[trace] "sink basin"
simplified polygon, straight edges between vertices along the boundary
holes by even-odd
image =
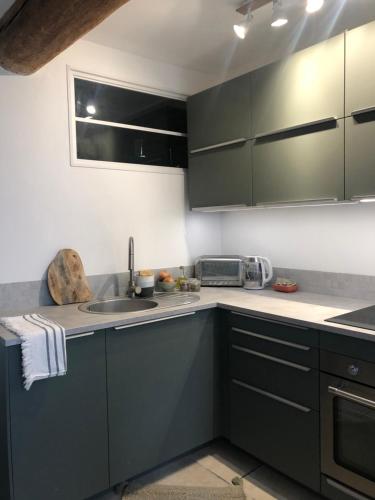
[[[134,312],[146,310],[154,308],[158,306],[158,303],[152,300],[146,299],[141,299],[119,298],[115,298],[82,304],[79,306],[79,310],[90,313],[103,314],[112,314]]]

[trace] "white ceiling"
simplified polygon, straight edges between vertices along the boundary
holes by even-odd
[[[14,2],[14,0],[0,0],[0,17],[3,15]]]
[[[276,29],[269,26],[272,8],[270,4],[256,11],[250,32],[244,41],[237,39],[233,32],[232,25],[236,22],[243,20],[243,16],[236,12],[236,8],[242,4],[242,0],[131,0],[87,35],[84,39],[153,59],[211,74],[223,79],[278,59],[291,52],[306,47],[343,31],[375,19],[375,0],[325,0],[325,6],[320,12],[307,16],[304,11],[305,0],[284,0],[290,14],[290,22],[283,28]]]
[[[235,9],[244,2],[240,0],[131,0],[88,34],[85,39],[90,41],[189,69],[208,73],[219,80],[227,78],[281,58],[291,52],[304,48],[343,31],[365,23],[375,19],[375,0],[325,0],[325,7],[315,15],[306,16],[304,12],[305,0],[283,0],[288,9],[290,21],[285,27],[277,29],[271,28],[269,24],[272,8],[270,4],[256,11],[250,32],[245,40],[240,40],[233,34],[232,25],[244,19]],[[7,10],[14,0],[0,0],[0,16]]]

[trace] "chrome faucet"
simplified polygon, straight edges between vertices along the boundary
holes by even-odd
[[[132,236],[129,238],[128,255],[128,262],[129,278],[128,289],[127,293],[128,297],[133,298],[135,297],[135,293],[136,289],[134,278],[134,239]]]

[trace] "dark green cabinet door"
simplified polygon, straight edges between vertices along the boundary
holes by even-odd
[[[216,424],[217,416],[218,379],[217,365],[218,351],[215,346],[214,323],[214,310],[117,331],[110,331],[107,338],[110,471],[110,484],[115,484],[154,467],[213,439],[218,431]]]
[[[324,119],[330,117],[343,117],[344,113],[344,35],[340,35],[301,51],[294,54],[287,59],[259,69],[252,73],[253,123],[253,136]]]
[[[199,148],[241,138],[249,138],[251,130],[250,79],[250,73],[204,91],[189,98],[187,107],[188,113],[188,126],[189,150],[193,150]]]
[[[375,60],[374,56],[375,36],[375,22],[373,22],[349,31],[346,34],[346,91],[345,98],[346,102],[345,113],[348,117],[353,112],[375,107],[375,88],[374,84],[375,78]]]
[[[265,391],[238,381],[232,381],[231,388],[231,405],[230,438],[231,442],[273,467],[316,491],[320,489],[319,432],[319,413],[308,408],[296,405],[292,402]]]
[[[244,205],[251,204],[251,186],[252,182],[251,159],[251,153],[252,145],[250,141],[235,146],[197,154],[190,156],[188,174],[190,204],[192,208],[203,207],[237,205]]]
[[[371,196],[375,196],[375,113],[368,113],[368,114],[356,117],[351,117],[346,119],[345,133],[346,137],[345,150],[345,183],[346,199],[358,198]]]
[[[21,367],[21,346],[9,347],[9,387],[11,430],[11,445],[13,472],[14,500],[82,500],[108,488],[109,484],[108,471],[108,448],[105,343],[105,335],[103,331],[92,336],[67,341],[68,375],[35,382],[29,391],[23,389]]]
[[[312,133],[266,142],[256,142],[253,148],[253,204],[295,202],[335,200],[344,200],[344,120],[337,120],[337,127]]]

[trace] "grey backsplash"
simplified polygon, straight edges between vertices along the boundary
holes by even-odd
[[[28,310],[40,306],[55,304],[49,293],[47,282],[46,280],[37,281],[0,284],[0,313],[5,312]],[[129,279],[129,272],[122,273],[88,276],[89,283],[95,298],[106,298],[125,294]],[[176,279],[180,273],[179,268],[174,267],[172,268],[163,268],[171,272]],[[189,277],[193,276],[194,266],[185,266],[185,274]],[[157,274],[162,269],[158,269],[153,271]]]
[[[279,277],[287,278],[297,282],[301,291],[368,300],[375,300],[375,276],[369,276],[293,269],[283,268],[274,268],[274,278]],[[14,311],[30,310],[41,305],[50,305],[54,303],[49,293],[46,280],[4,284],[0,284],[0,314],[5,312]],[[123,273],[87,276],[92,289],[94,296],[100,298],[116,296],[125,294],[129,278],[129,272]],[[194,271],[193,266],[185,266],[185,272],[188,277],[192,276]],[[166,268],[177,278],[180,272],[178,268]],[[156,274],[161,270],[154,270]]]
[[[375,300],[375,276],[356,275],[352,274],[315,271],[284,268],[274,268],[274,280],[278,277],[287,278],[297,282],[300,291],[323,294],[367,300]]]

